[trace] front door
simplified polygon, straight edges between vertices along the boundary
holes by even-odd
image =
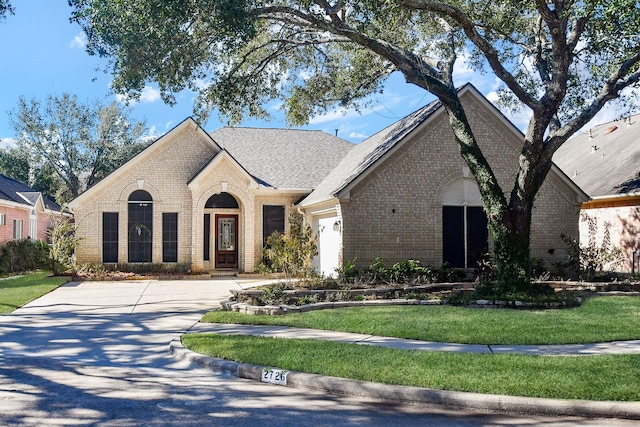
[[[216,215],[216,232],[215,255],[215,268],[237,268],[238,264],[238,253],[237,249],[238,235],[238,215]]]

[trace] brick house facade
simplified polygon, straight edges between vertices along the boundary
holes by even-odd
[[[316,270],[330,276],[347,259],[364,266],[377,256],[390,263],[415,258],[427,265],[440,265],[444,260],[457,267],[475,268],[475,260],[490,247],[478,189],[460,156],[443,109],[434,102],[356,146],[324,132],[277,129],[222,128],[208,135],[189,118],[70,204],[76,216],[78,235],[83,239],[77,251],[78,263],[120,262],[187,263],[194,272],[230,268],[251,273],[259,262],[265,237],[273,230],[285,230],[288,214],[299,211],[318,235],[319,254],[315,261]],[[560,233],[577,234],[579,206],[587,198],[559,169],[553,168],[535,204],[532,254],[550,263],[564,256]],[[475,133],[505,189],[510,188],[523,136],[470,84],[459,92]]]
[[[605,230],[608,230],[611,245],[622,250],[622,262],[616,265],[606,266],[610,269],[626,273],[640,271],[640,115],[633,115],[623,119],[597,125],[566,142],[554,155],[554,160],[565,172],[579,186],[590,196],[590,200],[582,204],[583,217],[580,223],[580,241],[586,245],[590,238],[595,238],[596,244],[601,245],[605,236]],[[590,236],[589,221],[585,220],[584,215],[596,221],[595,236]]]
[[[11,240],[16,240],[24,238],[29,238],[43,241],[47,241],[47,230],[50,225],[52,215],[61,215],[61,207],[57,204],[25,184],[0,174],[0,246]]]
[[[490,246],[479,190],[460,154],[444,110],[437,101],[410,115],[358,145],[328,177],[301,204],[310,222],[321,236],[335,232],[325,224],[340,224],[340,239],[325,239],[340,248],[339,264],[348,260],[361,267],[369,265],[375,257],[380,257],[388,264],[409,259],[419,259],[424,265],[439,266],[444,262],[459,268],[474,268],[478,259]],[[536,199],[532,218],[531,245],[532,256],[541,260],[551,269],[554,262],[564,259],[568,255],[560,234],[577,235],[580,204],[588,198],[560,169],[553,166]],[[503,189],[511,190],[523,138],[522,133],[515,127],[470,84],[460,89],[460,97],[475,135],[484,154],[488,159]],[[328,274],[335,266],[321,259],[325,254],[321,248],[316,267]]]

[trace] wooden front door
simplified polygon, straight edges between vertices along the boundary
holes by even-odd
[[[237,268],[238,264],[238,252],[237,248],[238,236],[238,215],[216,215],[216,229],[215,258],[215,268]]]

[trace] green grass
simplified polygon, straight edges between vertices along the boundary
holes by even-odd
[[[640,401],[640,355],[632,355],[545,357],[508,354],[472,354],[401,350],[323,341],[269,338],[246,336],[224,336],[212,334],[191,334],[183,336],[184,345],[194,351],[210,356],[284,369],[360,380],[447,390],[546,398],[627,401]]]
[[[20,277],[10,278],[0,280],[0,314],[7,314],[29,302],[49,292],[66,283],[66,279],[62,277],[46,277],[51,273],[45,272],[35,272],[33,273],[27,273]]]
[[[582,306],[568,309],[541,310],[485,309],[446,306],[407,306],[361,307],[293,313],[282,316],[250,315],[224,311],[208,312],[201,321],[207,322],[278,325],[350,332],[430,341],[495,345],[500,344],[562,344],[604,342],[618,340],[640,339],[640,297],[597,297],[586,300]]]

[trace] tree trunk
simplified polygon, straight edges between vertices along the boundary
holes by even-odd
[[[504,292],[518,291],[527,292],[530,288],[530,232],[533,201],[541,182],[538,177],[531,174],[532,169],[526,167],[530,164],[530,156],[525,153],[521,154],[520,168],[509,203],[487,160],[478,146],[465,113],[456,92],[452,91],[447,98],[440,97],[448,114],[451,127],[463,158],[473,174],[483,199],[483,207],[488,220],[489,232],[494,243],[494,259],[497,269],[497,278],[499,285]]]
[[[498,283],[505,293],[514,291],[521,292],[527,292],[530,288],[531,265],[530,252],[530,237],[531,209],[526,207],[520,208],[509,207],[500,218],[490,216],[488,220],[489,231],[494,241],[494,258],[496,265],[496,271]]]

